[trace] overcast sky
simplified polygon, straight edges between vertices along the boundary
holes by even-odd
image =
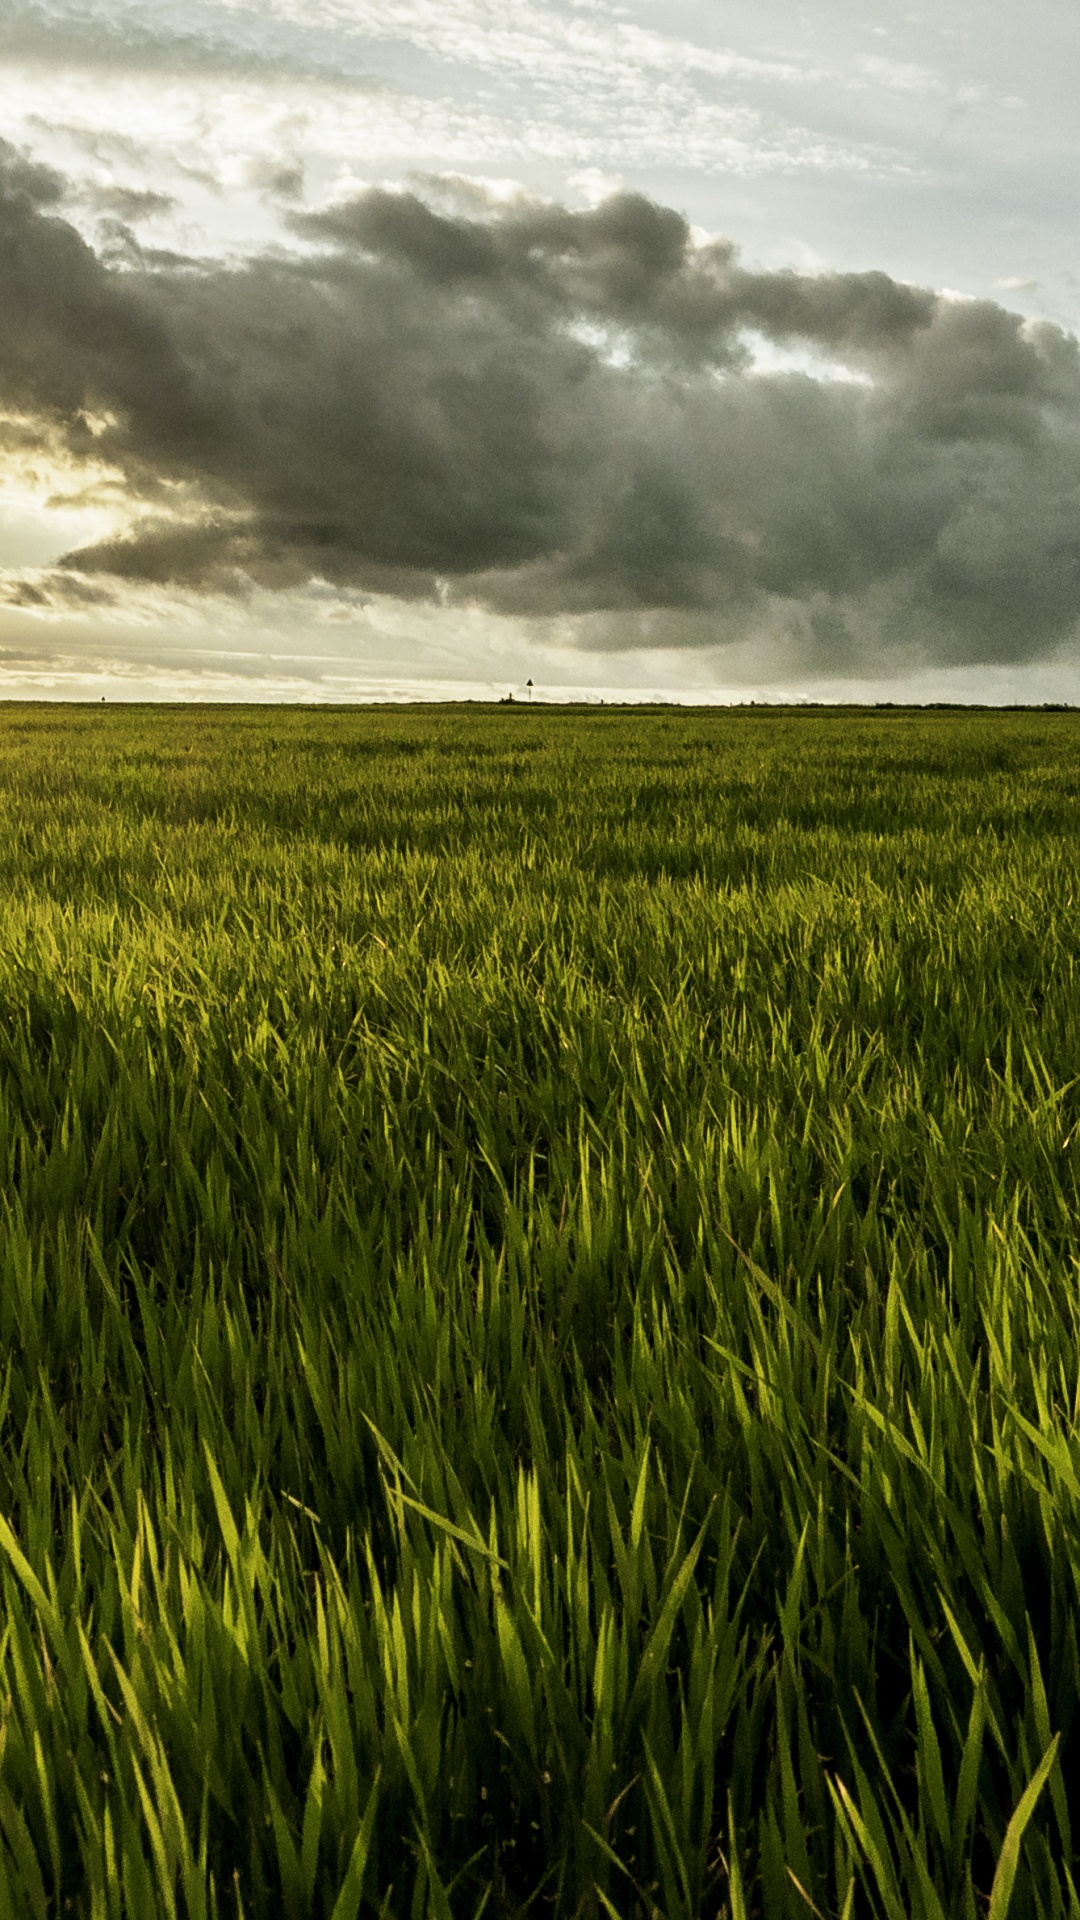
[[[933,7],[791,0],[576,0],[0,0],[0,696],[316,699],[489,695],[534,679],[538,694],[1080,700],[1080,267],[1075,254],[1080,11],[1063,0],[939,0]]]

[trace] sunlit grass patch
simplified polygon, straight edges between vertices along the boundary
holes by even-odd
[[[958,1916],[1072,1916],[1080,1660],[1080,1404],[1077,1174],[1080,1167],[1080,724],[1070,715],[66,710],[0,709],[0,1915],[193,1916],[515,1915]]]

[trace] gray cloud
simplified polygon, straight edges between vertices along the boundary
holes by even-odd
[[[876,273],[804,275],[747,271],[728,242],[697,248],[678,214],[628,193],[585,213],[525,200],[480,217],[435,212],[414,194],[373,192],[292,222],[308,253],[260,257],[232,269],[193,263],[107,267],[56,211],[62,183],[6,150],[0,158],[0,404],[47,418],[76,459],[91,453],[124,471],[133,495],[156,508],[126,534],[69,557],[78,572],[193,587],[294,586],[316,575],[344,586],[468,602],[533,619],[568,618],[586,646],[715,644],[778,631],[801,668],[837,672],[890,663],[1008,661],[1045,657],[1075,629],[1080,611],[1080,364],[1075,340],[1050,325],[1032,326],[991,303],[951,301]],[[805,355],[807,371],[755,372],[747,333]],[[813,377],[827,362],[848,368],[850,379]]]
[[[374,86],[358,52],[317,22],[301,26],[253,12],[249,15],[207,0],[186,0],[182,11],[162,5],[144,9],[141,15],[130,8],[108,9],[92,4],[43,5],[40,0],[5,0],[0,16],[0,59],[25,60],[51,65],[65,61],[90,70],[254,76],[266,79],[309,79],[332,85]]]
[[[85,194],[89,204],[96,210],[127,222],[171,212],[178,204],[174,196],[149,189],[142,189],[119,185],[91,188]]]

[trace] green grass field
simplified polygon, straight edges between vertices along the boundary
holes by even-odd
[[[1080,715],[471,710],[339,711],[0,707],[0,1919],[275,1920],[505,1916],[939,1920],[1080,1915],[1071,1869],[1080,1795]]]

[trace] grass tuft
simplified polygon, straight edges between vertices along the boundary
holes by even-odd
[[[1080,1241],[1080,733],[1071,714],[124,711],[0,709],[0,1913],[124,1920],[475,1920],[516,1915],[823,1920],[1076,1920],[1072,1837],[1080,1817]]]

